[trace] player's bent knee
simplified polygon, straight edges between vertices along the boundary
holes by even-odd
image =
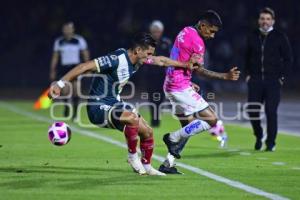
[[[137,115],[133,113],[129,116],[129,117],[128,121],[129,125],[133,125],[137,126],[139,124],[139,120]]]
[[[142,139],[146,139],[153,138],[153,129],[149,127],[145,127],[147,128],[139,133],[139,134],[141,138]]]
[[[121,120],[124,124],[134,126],[138,126],[139,122],[139,118],[138,115],[137,115],[134,113],[124,113],[126,114],[122,115]]]
[[[149,127],[148,126],[147,134],[147,138],[153,137],[153,129]]]

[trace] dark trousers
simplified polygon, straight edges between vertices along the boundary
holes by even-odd
[[[76,119],[77,115],[77,110],[80,98],[79,100],[79,98],[77,93],[77,89],[76,87],[77,85],[76,81],[73,81],[72,84],[72,94],[73,94],[71,98],[69,99],[65,99],[64,102],[67,103],[71,103],[73,108],[73,111],[72,120]],[[58,66],[57,71],[57,77],[60,78],[62,77],[76,66],[75,63],[74,65],[60,66]],[[69,106],[66,105],[64,109],[64,117],[69,117],[70,113],[70,111]],[[70,94],[69,93],[70,88],[65,88],[64,91],[66,94]]]
[[[79,97],[78,97],[74,95],[70,98],[72,99],[67,99],[63,101],[66,103],[71,103],[73,108],[72,120],[75,120],[77,116],[77,112],[79,101]],[[70,113],[70,111],[69,106],[65,105],[64,112],[64,117],[69,117]]]
[[[248,112],[253,130],[255,135],[257,139],[261,139],[263,135],[263,129],[261,125],[261,120],[259,119],[260,115],[259,111],[254,112],[249,110],[252,109],[259,110],[264,103],[265,108],[265,112],[267,123],[267,138],[266,143],[267,147],[274,147],[278,129],[277,116],[277,111],[280,100],[280,95],[281,85],[278,79],[267,79],[263,80],[259,79],[250,79],[248,83],[248,103],[259,103],[262,105],[248,105]]]
[[[148,90],[149,92],[149,102],[153,104],[153,106],[150,106],[150,115],[151,125],[152,127],[156,127],[160,126],[160,112],[159,107],[160,109],[160,104],[162,103],[164,99],[164,95],[163,91],[159,90],[158,91]]]

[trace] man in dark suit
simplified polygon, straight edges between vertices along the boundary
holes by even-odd
[[[263,150],[263,143],[266,142],[266,151],[275,151],[276,139],[278,129],[277,116],[277,110],[280,100],[280,90],[287,72],[292,63],[292,51],[287,36],[273,27],[275,22],[275,12],[269,7],[260,10],[258,22],[259,28],[251,33],[248,37],[246,52],[246,66],[245,64],[246,81],[248,84],[248,112],[253,130],[256,137],[255,150]],[[264,105],[267,122],[267,135],[264,135],[263,128],[261,127],[260,112],[262,105]]]

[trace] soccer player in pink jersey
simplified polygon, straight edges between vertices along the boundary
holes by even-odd
[[[150,64],[158,66],[165,66],[183,67],[191,69],[198,68],[192,64],[198,62],[192,57],[187,63],[182,63],[163,56],[153,56],[156,46],[156,42],[149,33],[139,33],[133,39],[128,50],[121,48],[106,55],[78,65],[64,75],[61,79],[50,86],[49,98],[55,98],[61,95],[66,86],[66,82],[74,81],[80,75],[88,72],[95,73],[91,86],[88,100],[87,111],[88,117],[91,123],[100,127],[116,129],[124,133],[126,139],[128,151],[128,162],[135,172],[142,175],[145,174],[156,176],[164,176],[165,174],[153,168],[151,164],[151,160],[154,148],[154,143],[153,130],[136,110],[133,106],[123,101],[120,96],[123,88],[136,71],[144,64]],[[140,149],[143,154],[140,159],[137,152],[138,142],[138,138],[140,138]],[[95,75],[102,75],[101,78]]]
[[[165,134],[163,138],[169,152],[166,159],[159,170],[166,173],[179,173],[175,167],[175,158],[180,159],[180,153],[187,142],[188,138],[204,131],[209,130],[212,134],[217,136],[220,140],[222,145],[224,145],[226,133],[225,133],[222,121],[218,119],[215,113],[209,105],[197,92],[199,87],[191,82],[192,70],[179,68],[175,68],[171,66],[167,69],[165,80],[164,89],[166,96],[170,101],[172,105],[176,115],[180,121],[182,128],[174,132]],[[178,61],[184,62],[189,61],[191,57],[197,57],[197,63],[200,67],[193,71],[200,75],[211,78],[226,80],[238,80],[240,72],[237,67],[233,67],[228,73],[219,73],[207,70],[203,66],[203,61],[205,50],[205,45],[204,40],[212,39],[222,26],[221,20],[218,14],[214,11],[208,10],[201,15],[198,23],[194,26],[185,27],[177,36],[171,52],[171,58]]]

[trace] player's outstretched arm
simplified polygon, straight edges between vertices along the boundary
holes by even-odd
[[[78,77],[80,75],[90,71],[97,71],[97,67],[95,62],[96,61],[93,60],[83,63],[80,64],[75,67],[67,73],[60,79],[63,81],[71,81]]]
[[[90,61],[83,63],[80,64],[75,67],[67,73],[58,81],[50,87],[50,91],[48,96],[51,98],[55,98],[59,96],[60,96],[61,90],[61,89],[65,87],[65,83],[63,82],[68,82],[73,80],[80,75],[87,72],[92,71],[96,71],[97,69],[96,63],[93,59],[92,61]]]
[[[174,60],[171,59],[163,56],[152,56],[148,57],[145,63],[154,65],[166,67],[170,66],[183,68],[194,69],[198,68],[199,67],[195,65],[195,66],[192,64],[196,63],[192,60],[188,62],[181,62]]]
[[[210,78],[217,79],[228,80],[235,81],[239,79],[240,73],[240,72],[237,67],[235,67],[231,68],[229,72],[225,73],[221,73],[208,70],[203,67],[201,67],[196,70],[197,71],[199,75],[204,76]]]
[[[50,76],[49,74],[50,81],[54,81],[55,79],[56,74],[56,70],[59,58],[59,56],[58,52],[53,52],[51,60],[50,69]]]

